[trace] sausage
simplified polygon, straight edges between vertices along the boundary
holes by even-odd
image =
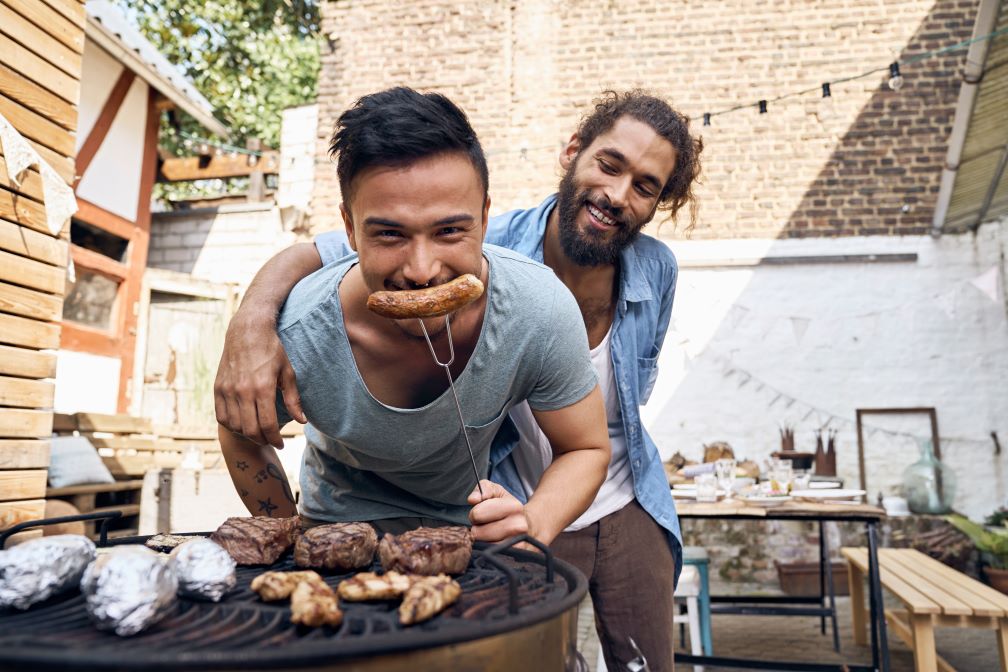
[[[442,316],[456,311],[479,298],[484,292],[483,283],[472,274],[464,274],[449,282],[432,287],[417,290],[381,291],[373,293],[368,297],[367,306],[372,312],[390,319],[425,318]]]

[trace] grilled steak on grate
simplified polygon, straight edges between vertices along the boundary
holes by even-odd
[[[387,571],[396,571],[409,574],[435,575],[440,574],[462,574],[468,566],[472,550],[473,538],[470,528],[459,526],[428,528],[422,527],[397,535],[385,534],[379,545],[379,554],[383,568]]]
[[[316,526],[304,532],[295,543],[294,558],[296,566],[345,571],[361,568],[371,564],[378,541],[373,527],[366,523],[352,522],[354,523],[339,523]]]
[[[229,517],[209,538],[224,548],[239,565],[266,565],[274,563],[293,543],[300,527],[299,515],[288,518],[246,517]]]

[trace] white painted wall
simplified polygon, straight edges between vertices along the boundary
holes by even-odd
[[[311,198],[314,181],[316,142],[316,131],[318,124],[318,104],[312,104],[286,109],[282,112],[279,183],[276,198],[277,205],[282,208],[292,206],[307,211]]]
[[[838,430],[838,470],[852,488],[858,485],[857,444],[854,422],[856,408],[936,406],[944,460],[958,475],[957,508],[974,517],[988,513],[1008,499],[1008,453],[995,457],[991,430],[1008,446],[1008,321],[1006,315],[1003,254],[1008,250],[1008,220],[983,226],[977,235],[946,235],[942,237],[883,237],[763,241],[753,240],[671,242],[681,266],[672,324],[661,356],[659,380],[642,416],[665,459],[677,451],[698,461],[704,442],[728,440],[738,456],[761,460],[780,447],[778,425],[785,422],[795,425],[797,450],[814,450],[813,430],[827,422]],[[866,441],[869,492],[890,491],[901,482],[903,469],[917,459],[915,436],[930,436],[927,419],[873,416],[865,424],[897,433],[870,431]],[[918,262],[692,268],[702,260],[788,255],[828,255],[917,252]],[[973,286],[970,281],[996,265],[999,270],[997,303]],[[795,330],[808,325],[799,343]]]
[[[78,196],[131,221],[135,221],[139,195],[147,109],[148,85],[137,77],[130,88],[101,146],[89,166],[77,189]],[[81,83],[80,126],[77,142],[79,148],[90,131],[122,69],[121,65],[99,47],[86,41]]]
[[[155,213],[152,218],[152,227],[147,266],[188,273],[194,277],[221,283],[234,283],[244,289],[262,265],[276,253],[297,241],[294,233],[284,231],[278,207],[270,203],[229,205],[196,210]]]
[[[54,411],[62,413],[89,412],[116,414],[121,359],[63,350],[57,352],[57,368],[55,386]]]

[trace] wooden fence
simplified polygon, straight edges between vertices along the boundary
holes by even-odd
[[[43,179],[38,169],[30,169],[16,186],[0,147],[0,529],[43,514],[49,451],[48,437],[52,432],[55,371],[67,267],[69,226],[56,236],[47,228]],[[0,112],[67,184],[73,187],[78,104],[84,43],[85,9],[82,0],[0,0]]]

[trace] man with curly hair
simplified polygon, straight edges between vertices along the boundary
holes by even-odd
[[[673,669],[673,593],[683,559],[679,521],[657,448],[642,424],[639,409],[648,399],[657,374],[657,360],[669,324],[678,266],[668,246],[641,232],[660,210],[673,217],[686,206],[691,227],[697,210],[693,187],[699,174],[702,142],[690,133],[688,120],[659,97],[636,90],[602,95],[558,157],[564,172],[558,191],[535,208],[513,211],[491,218],[485,242],[509,248],[551,267],[576,298],[588,335],[592,358],[604,396],[612,454],[606,479],[589,509],[551,543],[554,554],[578,567],[588,577],[599,637],[608,670],[622,670],[636,656],[628,638],[632,637],[654,671]],[[281,253],[259,272],[230,328],[214,392],[219,401],[255,407],[257,395],[272,396],[279,385],[295,419],[300,411],[289,367],[270,320],[294,283],[303,276],[350,253],[343,233],[331,232]],[[550,463],[551,450],[526,403],[518,405],[500,431],[491,452],[491,478],[525,501]],[[262,382],[258,394],[241,398],[239,381],[254,375]],[[280,441],[275,420],[259,418],[263,440]]]

